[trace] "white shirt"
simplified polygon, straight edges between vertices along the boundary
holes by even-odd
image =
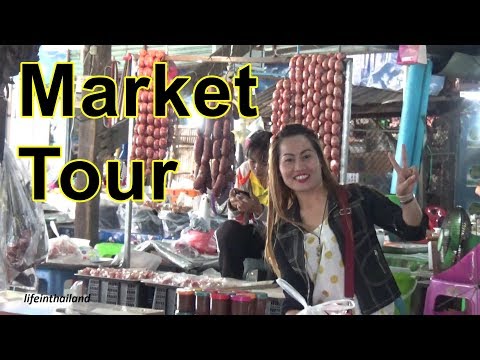
[[[344,299],[344,282],[345,276],[344,269],[344,265],[338,243],[334,234],[328,224],[328,218],[320,226],[311,233],[306,233],[304,239],[304,244],[307,268],[307,271],[314,285],[312,305],[316,305],[327,301]],[[371,315],[393,315],[395,307],[394,303],[392,303]],[[356,296],[354,298],[355,308],[352,312],[356,315],[361,315],[360,310]]]

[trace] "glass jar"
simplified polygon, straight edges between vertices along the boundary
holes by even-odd
[[[228,294],[222,293],[212,293],[211,296],[211,300],[210,315],[230,315],[231,313],[231,306],[230,297]]]
[[[236,295],[231,298],[232,300],[232,315],[250,315],[251,297],[246,295]]]
[[[198,315],[210,315],[210,293],[205,291],[196,291],[195,294],[196,299],[195,314]]]
[[[192,289],[186,288],[178,288],[176,292],[177,296],[177,300],[176,309],[179,313],[188,314],[195,314],[195,293]]]
[[[240,292],[236,294],[250,297],[251,298],[249,312],[250,315],[255,315],[256,311],[256,294],[253,292],[243,291],[245,292]]]
[[[256,292],[256,305],[255,310],[256,308],[255,315],[266,315],[266,310],[268,298],[268,294],[266,293],[260,292]]]

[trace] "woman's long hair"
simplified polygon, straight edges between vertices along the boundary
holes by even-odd
[[[322,147],[317,136],[313,131],[300,124],[291,124],[284,127],[273,140],[270,146],[269,153],[269,201],[267,227],[267,237],[265,251],[265,256],[267,261],[271,266],[276,275],[280,277],[280,273],[277,262],[274,255],[273,245],[274,239],[274,227],[278,225],[281,220],[301,226],[302,224],[298,223],[287,215],[288,210],[297,199],[295,194],[290,188],[286,186],[281,175],[279,167],[280,155],[280,147],[284,139],[294,136],[300,135],[305,137],[311,144],[319,159],[322,170],[322,175],[323,183],[327,190],[336,194],[338,183],[330,172],[329,167],[324,159]]]

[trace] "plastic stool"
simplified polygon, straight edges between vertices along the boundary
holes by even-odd
[[[56,269],[42,268],[35,270],[37,276],[39,280],[38,293],[42,294],[64,296],[64,285],[67,280],[75,280],[75,272],[70,270]],[[41,285],[46,283],[46,287]]]
[[[437,297],[441,295],[456,298],[464,299],[468,304],[467,311],[461,314],[476,315],[480,315],[480,291],[478,285],[470,284],[463,284],[432,278],[426,294],[424,310],[424,315],[442,315],[442,312],[435,312],[435,301]]]

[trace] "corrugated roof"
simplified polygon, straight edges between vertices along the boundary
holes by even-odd
[[[400,92],[388,90],[383,90],[379,89],[360,86],[353,86],[352,91],[352,106],[378,105],[403,101],[403,92]]]
[[[360,86],[352,86],[352,113],[356,109],[368,106],[376,106],[379,112],[381,112],[381,106],[384,105],[396,103],[398,104],[403,102],[403,92],[400,92]],[[273,93],[275,89],[275,85],[268,88],[257,96],[256,100],[259,107],[260,115],[265,118],[271,116],[271,104]],[[455,100],[455,99],[443,96],[430,96],[430,102],[435,102]],[[401,105],[398,109],[401,110]]]
[[[393,52],[397,50],[390,45],[275,45],[275,47],[271,45],[264,45],[265,56],[271,56],[275,53],[282,56],[292,56],[298,53],[303,54],[330,53],[343,52],[350,54],[358,54],[382,52]]]
[[[357,86],[353,86],[352,91],[352,106],[378,105],[395,102],[399,102],[403,100],[403,93],[387,90]],[[267,89],[257,96],[257,104],[262,115],[263,116],[271,116],[271,109],[270,105],[275,87],[276,86],[272,86]]]

